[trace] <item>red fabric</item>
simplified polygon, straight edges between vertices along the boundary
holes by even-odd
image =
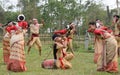
[[[10,50],[7,48],[3,47],[3,53],[4,63],[7,64],[9,62]],[[7,47],[8,46],[4,43],[3,45]],[[8,43],[10,42],[5,42]]]
[[[103,32],[104,30],[108,32],[108,33],[112,33],[113,31],[107,27],[103,26],[99,27],[101,28],[95,30],[94,33],[97,34],[103,34]],[[87,32],[91,32],[93,31],[88,29]]]
[[[25,21],[20,21],[19,20],[18,25],[24,29],[27,29],[28,27],[28,23]]]
[[[102,25],[100,29],[107,30],[109,28],[104,26],[103,26]]]
[[[10,27],[9,26],[5,28],[6,31],[10,33]]]
[[[118,63],[114,61],[115,62],[112,62],[108,64],[107,63],[106,70],[106,71],[111,72],[118,72]]]
[[[100,55],[99,53],[95,53],[94,56],[94,63],[96,64]]]
[[[99,34],[104,34],[104,31],[101,29],[95,29],[94,34],[101,35]]]
[[[99,29],[101,29],[105,30],[109,33],[112,33],[113,31],[107,27],[103,26]]]
[[[17,27],[14,25],[10,25],[12,26],[7,26],[5,29],[6,31],[10,33],[12,29],[13,30],[17,30]]]
[[[67,56],[66,55],[66,53],[62,50],[63,57]]]
[[[20,61],[12,59],[10,59],[7,65],[7,69],[14,72],[22,72],[27,70],[27,68],[25,66],[25,62]]]
[[[31,38],[27,43],[28,46],[30,42],[31,41],[32,41],[34,37],[39,37],[39,34],[32,34]]]
[[[61,30],[59,30],[54,32],[54,34],[64,34],[68,31],[65,29]]]
[[[112,33],[112,30],[108,29],[107,30],[99,29],[95,29],[94,33],[100,35],[100,34],[104,34],[105,31],[109,32],[107,33]]]
[[[13,25],[12,27],[11,25],[11,30],[17,30],[17,27]]]
[[[42,63],[42,67],[45,68],[54,68],[55,63],[54,60],[55,59],[48,59],[50,60],[46,60]]]
[[[67,42],[71,41],[69,40],[73,38],[67,37]]]
[[[61,69],[65,69],[65,67],[63,61],[62,62],[63,58],[61,56],[59,59],[61,66],[60,65]]]
[[[9,62],[9,58],[10,54],[3,54],[4,59],[4,63],[7,64]]]
[[[107,29],[108,33],[112,33],[113,31],[109,29],[108,30]]]
[[[32,37],[39,37],[39,34],[34,34],[33,32]]]

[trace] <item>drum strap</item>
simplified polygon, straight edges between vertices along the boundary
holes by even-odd
[[[49,56],[51,54],[52,50],[51,49],[47,55],[44,60],[46,60]],[[51,47],[50,46],[50,48],[51,48]]]
[[[67,56],[66,55],[66,53],[62,50],[63,57]]]
[[[63,58],[61,56],[59,59],[61,66],[59,66],[63,69],[65,69],[65,67],[63,61],[62,62]]]

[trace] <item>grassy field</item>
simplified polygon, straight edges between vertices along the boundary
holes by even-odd
[[[40,56],[38,55],[38,51],[34,48],[33,47],[29,55],[26,54],[26,61],[27,71],[25,72],[20,72],[18,73],[7,71],[6,66],[3,62],[2,49],[0,51],[0,75],[120,75],[120,73],[115,74],[113,73],[101,72],[97,72],[96,70],[96,66],[93,62],[93,53],[91,52],[89,52],[85,50],[84,49],[81,45],[75,52],[75,57],[71,62],[73,66],[72,69],[66,70],[56,69],[58,70],[49,69],[45,69],[41,68],[41,63],[45,58],[47,55],[52,49],[48,47],[50,47],[50,45],[45,46],[43,45],[42,51],[42,55]],[[52,51],[50,55],[48,58],[49,59],[53,57],[52,55]],[[26,48],[27,50],[27,47]],[[26,53],[26,50],[25,51]]]

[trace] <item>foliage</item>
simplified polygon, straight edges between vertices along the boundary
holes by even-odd
[[[16,5],[12,5],[8,6],[7,11],[4,11],[4,8],[0,8],[2,11],[0,12],[0,16],[2,16],[3,22],[10,20],[14,20],[13,17],[15,18],[17,17],[16,14],[18,14],[22,13],[26,16],[26,20],[29,22],[32,18],[37,18],[39,21],[40,22],[43,18],[45,22],[45,31],[47,28],[56,29],[62,29],[68,24],[71,22],[75,22],[77,30],[75,30],[79,33],[84,34],[87,27],[89,21],[95,21],[96,19],[100,19],[104,22],[105,26],[107,24],[108,26],[111,22],[108,21],[108,16],[104,6],[102,2],[97,1],[97,3],[96,4],[96,0],[85,0],[87,1],[81,0],[18,0],[18,4],[15,6]],[[81,27],[78,26],[79,22],[80,22],[80,18],[83,18],[83,23]],[[18,11],[14,12],[11,10],[15,7],[19,8],[18,9]],[[111,12],[112,15],[115,12]],[[111,14],[110,16],[112,16]],[[9,3],[9,0],[8,1]],[[8,16],[5,16],[6,15]]]
[[[64,27],[64,25],[68,24],[68,23],[73,21],[75,18],[75,12],[76,14],[75,10],[76,12],[75,5],[77,5],[75,1],[73,0],[63,0],[59,1],[55,0],[50,0],[52,1],[48,1],[48,3],[43,6],[41,6],[41,12],[44,12],[41,14],[43,19],[44,18],[45,18],[47,22],[49,28],[51,26],[58,27],[60,29]]]
[[[0,6],[0,23],[3,23],[5,20],[5,16],[4,12],[5,12],[1,5]]]
[[[106,19],[107,17],[106,12],[107,11],[103,10],[102,4],[98,4],[93,1],[94,2],[89,2],[90,1],[88,0],[88,3],[87,1],[85,5],[86,6],[84,11],[82,12],[84,12],[83,15],[83,16],[85,20],[84,21],[84,25],[83,23],[84,27],[83,25],[83,30],[85,30],[89,27],[87,26],[90,21],[96,21],[94,20],[98,19],[102,20],[105,25],[106,23]],[[86,16],[86,14],[87,14],[87,15]]]
[[[26,15],[27,16],[26,19],[29,20],[35,17],[35,18],[39,18],[37,16],[39,15],[36,15],[40,13],[38,7],[37,8],[37,3],[39,3],[39,0],[19,0],[18,4],[17,5],[21,10],[20,9],[20,13],[22,13]],[[37,12],[38,12],[38,13],[37,14]]]
[[[6,11],[5,13],[6,17],[5,15],[6,22],[11,21],[17,21],[18,12],[16,12]]]

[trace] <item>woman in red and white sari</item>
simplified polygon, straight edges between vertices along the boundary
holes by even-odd
[[[89,25],[89,30],[96,35],[97,35],[101,36],[101,40],[104,40],[103,50],[102,50],[100,59],[101,60],[97,61],[97,71],[101,71],[114,72],[118,72],[118,61],[117,48],[118,48],[117,41],[116,41],[114,36],[107,30],[101,29],[103,28],[97,29],[96,30],[95,22],[90,22]]]
[[[13,22],[9,22],[6,27],[5,30],[6,32],[3,38],[3,55],[4,63],[7,64],[9,60],[10,52],[10,42],[11,34],[9,29],[13,26]]]
[[[10,34],[7,32],[3,38],[3,55],[4,63],[7,64],[8,60],[9,62],[10,50]]]
[[[12,30],[12,35],[10,41],[10,56],[9,63],[7,65],[7,69],[11,71],[17,72],[21,72],[26,71],[26,69],[25,62],[26,64],[25,59],[24,44],[24,35],[21,27],[13,26],[15,27],[10,28],[15,30],[13,32]]]

